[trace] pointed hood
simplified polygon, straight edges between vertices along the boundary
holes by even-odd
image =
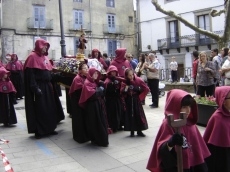
[[[165,111],[165,116],[170,115],[168,114],[172,114],[174,115],[174,119],[178,119],[180,114],[181,104],[182,99],[186,96],[191,96],[191,95],[184,91],[179,89],[174,89],[170,91],[169,91],[166,98]],[[188,118],[187,119],[187,125],[192,125],[196,124],[197,120],[198,120],[198,116],[197,105],[194,99],[194,103],[191,108],[191,113],[190,113]]]
[[[126,48],[120,48],[115,51],[116,57],[114,60],[119,63],[124,62],[126,60],[125,56],[126,52]]]
[[[6,68],[7,70],[14,71],[19,70],[23,70],[23,66],[22,62],[18,60],[18,58],[17,54],[12,54],[10,55],[11,57],[10,61],[11,59],[11,61],[7,63]]]
[[[118,70],[116,66],[112,65],[110,65],[107,71],[107,76],[111,73],[109,72],[115,71],[116,73],[116,77],[118,74]]]
[[[6,73],[9,77],[10,73],[10,72],[3,67],[0,67],[0,79],[1,81],[3,77]]]
[[[230,112],[229,112],[225,109],[223,105],[225,100],[225,99],[230,91],[230,87],[228,86],[224,86],[220,87],[217,87],[215,91],[215,94],[216,102],[219,108],[217,109],[222,112],[222,114],[226,116],[230,116]]]
[[[44,47],[45,46],[47,46],[47,49],[45,54],[43,54],[43,55],[47,56],[48,55],[48,51],[50,47],[50,45],[46,40],[42,39],[38,39],[37,41],[36,39],[34,51],[35,52],[40,56],[42,55],[42,50]]]

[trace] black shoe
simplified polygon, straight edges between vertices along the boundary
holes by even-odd
[[[19,103],[16,102],[18,101],[14,101],[13,103],[14,105]]]
[[[131,131],[130,133],[130,137],[134,137],[134,131]]]
[[[43,136],[38,133],[35,133],[35,138],[37,139],[41,139],[42,137]]]
[[[143,131],[138,131],[137,134],[139,136],[144,137],[147,136],[143,133],[141,132]]]
[[[158,106],[153,106],[155,105],[151,106],[151,108],[158,108]]]
[[[145,101],[142,101],[141,104],[144,105],[145,105]]]
[[[4,123],[4,127],[8,127],[10,125],[8,123]]]
[[[54,131],[49,134],[51,135],[57,135],[58,133],[59,132]]]
[[[154,104],[150,104],[149,106],[152,107],[150,106],[154,106]]]

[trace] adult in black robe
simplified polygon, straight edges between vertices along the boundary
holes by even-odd
[[[9,71],[7,71],[4,67],[0,67],[0,123],[2,123],[6,126],[17,123],[17,119],[15,111],[13,104],[14,94],[15,96],[16,91],[12,83],[9,78]]]
[[[11,72],[10,79],[12,82],[17,92],[16,95],[15,99],[22,99],[24,95],[24,87],[23,70],[23,66],[22,62],[18,60],[18,58],[17,54],[13,54],[9,55],[11,56],[10,60],[6,66],[6,69]]]
[[[73,139],[79,143],[84,143],[88,141],[89,141],[89,139],[86,126],[86,114],[85,109],[79,106],[79,101],[81,94],[83,85],[86,78],[86,76],[88,72],[88,66],[84,63],[79,65],[79,70],[78,74],[74,79],[71,85],[69,94],[70,94],[71,101],[72,105],[72,129]]]
[[[52,134],[57,134],[55,130],[59,122],[64,119],[64,113],[57,92],[54,88],[51,82],[52,80],[51,69],[52,71],[52,66],[47,56],[49,47],[50,47],[49,43],[42,39],[38,39],[35,43],[35,49],[31,52],[26,61],[24,65],[25,94],[25,105],[26,117],[27,121],[28,133],[35,133],[35,138],[40,138],[45,135]]]
[[[117,79],[118,71],[116,67],[112,65],[108,68],[107,73],[107,78],[105,81],[106,92],[105,96],[106,100],[106,106],[108,118],[109,125],[113,131],[114,132],[115,132],[121,128],[121,122],[123,118],[123,113],[121,97],[120,90],[121,86],[121,82]]]
[[[109,143],[108,140],[108,134],[110,131],[108,128],[107,117],[105,103],[103,98],[104,94],[103,90],[104,88],[97,83],[99,83],[98,81],[100,77],[100,72],[95,68],[90,68],[86,79],[83,86],[81,96],[79,102],[80,106],[85,108],[86,114],[86,125],[89,138],[93,144],[95,144],[99,146],[107,147]]]
[[[146,117],[141,102],[146,96],[149,91],[149,89],[142,79],[136,76],[134,76],[132,69],[126,69],[125,72],[125,77],[126,81],[122,85],[121,90],[125,97],[126,109],[124,126],[124,130],[127,131],[131,131],[130,137],[134,137],[135,131],[137,131],[137,135],[140,136],[145,137],[145,134],[142,133],[142,130],[146,130],[148,129],[148,125]]]

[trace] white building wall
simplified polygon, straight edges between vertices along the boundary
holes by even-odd
[[[168,28],[167,22],[170,20],[175,20],[172,18],[167,16],[162,13],[157,11],[151,2],[151,0],[139,0],[140,4],[140,15],[141,35],[142,51],[145,52],[150,50],[146,47],[150,44],[153,51],[158,49],[157,39],[163,39],[168,37]],[[204,12],[209,11],[213,9],[219,10],[224,8],[223,1],[211,0],[207,0],[203,1],[199,0],[181,0],[165,3],[165,0],[158,0],[158,2],[163,8],[167,10],[171,10],[180,15],[191,23],[196,25],[197,21],[197,13],[201,13]],[[183,63],[185,67],[192,67],[192,59],[191,54],[195,49],[194,47],[190,47],[188,52],[186,52],[185,48],[181,48],[181,52],[177,52],[176,50],[170,50],[170,54],[163,53],[162,55],[157,52],[157,56],[161,62],[163,68],[168,68],[168,61],[169,63],[172,56],[176,56],[178,63]],[[224,29],[224,13],[220,16],[212,18],[210,23],[211,27],[211,31],[220,31]],[[192,35],[196,32],[189,28],[180,22],[179,23],[179,28],[180,36]],[[210,49],[209,51],[206,45],[199,48],[200,52],[204,50],[210,53]],[[212,48],[216,48],[213,45]]]

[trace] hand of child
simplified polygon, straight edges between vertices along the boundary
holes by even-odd
[[[174,133],[168,141],[168,146],[170,147],[174,147],[175,145],[182,146],[183,144],[183,136],[177,133],[175,133],[175,135]]]
[[[37,96],[42,96],[42,91],[38,88],[35,93]]]

